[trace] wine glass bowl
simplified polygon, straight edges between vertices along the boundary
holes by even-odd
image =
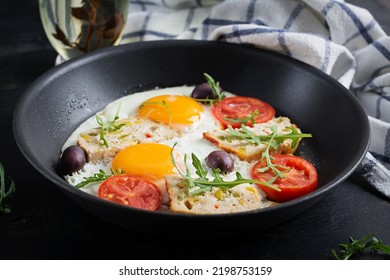
[[[68,60],[74,57],[102,48],[117,45],[121,40],[126,22],[128,7],[128,0],[39,0],[39,7],[42,23],[46,34],[51,44],[63,60]]]

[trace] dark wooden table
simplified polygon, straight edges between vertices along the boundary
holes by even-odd
[[[341,243],[348,242],[349,235],[359,239],[369,233],[375,233],[385,244],[390,244],[390,205],[389,200],[374,192],[357,178],[353,176],[336,188],[313,207],[290,221],[265,231],[239,238],[231,238],[228,231],[224,236],[215,236],[205,228],[204,236],[192,240],[161,238],[135,233],[110,224],[86,212],[66,197],[52,184],[42,176],[24,159],[13,138],[12,127],[13,111],[19,98],[26,87],[40,75],[53,66],[56,54],[49,44],[42,29],[36,1],[14,1],[0,0],[0,161],[4,164],[7,174],[15,180],[17,190],[12,200],[12,213],[0,216],[0,259],[331,259],[331,250]],[[350,1],[369,8],[386,30],[390,35],[390,6],[387,0],[375,1]],[[358,257],[365,259],[390,259],[384,255],[366,254]]]

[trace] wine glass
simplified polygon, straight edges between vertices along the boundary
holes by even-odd
[[[39,0],[39,9],[43,27],[50,42],[63,60],[68,60],[77,56],[102,48],[117,45],[121,40],[126,22],[128,7],[128,0]]]

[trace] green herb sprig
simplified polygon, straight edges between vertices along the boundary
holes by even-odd
[[[298,145],[298,141],[303,138],[309,138],[313,136],[311,134],[301,133],[294,127],[289,127],[290,133],[278,133],[276,126],[270,126],[271,133],[267,135],[257,135],[250,130],[242,123],[240,130],[234,129],[229,125],[228,128],[228,133],[232,138],[237,139],[243,140],[255,145],[263,144],[266,145],[266,149],[264,151],[261,156],[261,160],[265,161],[266,165],[262,168],[257,169],[260,172],[265,172],[270,169],[275,175],[265,183],[262,184],[270,187],[277,179],[281,178],[285,178],[285,172],[289,172],[290,168],[272,163],[273,158],[270,153],[270,149],[273,148],[275,151],[286,139],[292,140],[291,147],[294,148]]]
[[[6,189],[5,172],[4,167],[1,162],[0,165],[0,214],[7,214],[11,212],[11,208],[10,207],[6,202],[12,196],[16,189],[15,187],[15,183],[11,178],[10,180],[10,184],[7,190],[7,187]]]
[[[217,97],[216,101],[218,101],[224,99],[226,96],[224,92],[220,92],[220,83],[214,80],[215,79],[208,74],[207,73],[203,73],[204,76],[211,89],[213,92]]]
[[[98,115],[96,116],[96,120],[98,124],[99,124],[101,128],[100,132],[100,136],[99,140],[103,142],[104,145],[107,149],[109,146],[107,141],[105,138],[105,134],[108,133],[113,132],[118,130],[126,124],[117,124],[116,122],[119,118],[119,111],[120,107],[118,107],[118,109],[114,118],[112,121],[108,121],[104,122],[104,120]]]
[[[295,148],[301,138],[311,138],[313,134],[304,133],[300,133],[296,128],[292,127],[286,127],[291,131],[288,133],[278,133],[276,127],[270,127],[272,133],[265,135],[258,135],[249,130],[248,127],[242,124],[240,129],[234,129],[228,124],[228,133],[231,138],[245,141],[255,145],[264,144],[271,142],[270,146],[276,149],[280,144],[289,139],[292,140],[291,147]]]
[[[114,174],[111,170],[111,174],[107,174],[106,172],[101,169],[99,169],[99,173],[95,173],[95,174],[89,177],[83,177],[84,181],[81,182],[76,185],[76,188],[81,188],[86,186],[91,183],[98,183],[103,181],[112,176]]]
[[[260,115],[259,111],[258,110],[254,110],[249,116],[241,118],[230,118],[224,117],[225,120],[234,123],[242,124],[246,125],[249,121],[253,126],[255,123],[255,117]]]
[[[217,97],[216,99],[211,99],[207,97],[206,99],[195,99],[199,102],[203,102],[212,105],[218,101],[219,101],[225,98],[226,96],[227,95],[223,92],[225,91],[220,91],[220,86],[219,82],[215,81],[215,80],[213,77],[206,73],[203,73],[204,77],[206,80],[212,91]]]
[[[196,195],[211,191],[213,187],[217,187],[223,190],[229,189],[241,184],[247,183],[251,184],[255,183],[260,184],[264,184],[264,182],[256,180],[248,179],[243,178],[239,172],[236,172],[236,176],[235,180],[231,181],[226,181],[221,177],[221,173],[220,169],[213,169],[212,172],[213,179],[211,180],[207,177],[208,171],[203,167],[202,163],[198,157],[193,153],[191,155],[192,160],[192,164],[196,171],[195,172],[198,178],[193,178],[187,164],[187,154],[184,155],[185,173],[181,171],[176,162],[173,153],[174,148],[176,143],[171,150],[171,160],[173,164],[177,170],[180,176],[186,180],[188,184],[188,188],[187,190],[190,195]],[[270,185],[266,185],[269,187],[277,191],[280,191],[280,189]]]
[[[332,254],[336,259],[341,260],[348,260],[351,256],[363,253],[364,251],[368,250],[373,253],[381,252],[385,254],[390,255],[390,246],[383,244],[374,234],[370,234],[360,239],[356,240],[349,236],[349,244],[338,244],[339,252],[335,249],[332,250]]]
[[[273,170],[271,171],[276,175],[269,180],[268,179],[267,184],[271,185],[279,178],[283,179],[287,176],[282,172],[287,172],[292,169],[288,167],[275,164],[272,162],[273,158],[270,154],[270,148],[272,145],[274,141],[274,139],[277,134],[276,128],[272,127],[271,129],[273,133],[272,132],[271,137],[267,144],[265,151],[262,153],[261,160],[266,163],[266,166],[262,168],[259,168],[258,171],[263,173],[269,170]]]

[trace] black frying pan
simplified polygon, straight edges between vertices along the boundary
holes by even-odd
[[[16,142],[26,158],[38,171],[83,208],[113,223],[135,231],[163,234],[190,235],[207,232],[215,234],[228,231],[230,235],[264,229],[283,222],[314,205],[324,195],[349,176],[363,158],[369,146],[369,125],[367,116],[355,97],[338,82],[312,67],[282,55],[252,47],[216,42],[192,41],[157,41],[139,43],[105,49],[65,63],[45,73],[27,89],[16,107],[13,124]],[[198,84],[204,81],[203,72],[208,73],[221,83],[225,90],[241,95],[257,97],[273,105],[279,115],[288,116],[305,132],[312,133],[314,138],[304,140],[297,152],[316,165],[319,175],[319,186],[316,191],[306,196],[271,208],[235,214],[211,215],[193,215],[150,212],[118,205],[87,194],[67,184],[59,174],[57,169],[61,146],[74,129],[86,119],[112,101],[124,95],[151,88]]]

